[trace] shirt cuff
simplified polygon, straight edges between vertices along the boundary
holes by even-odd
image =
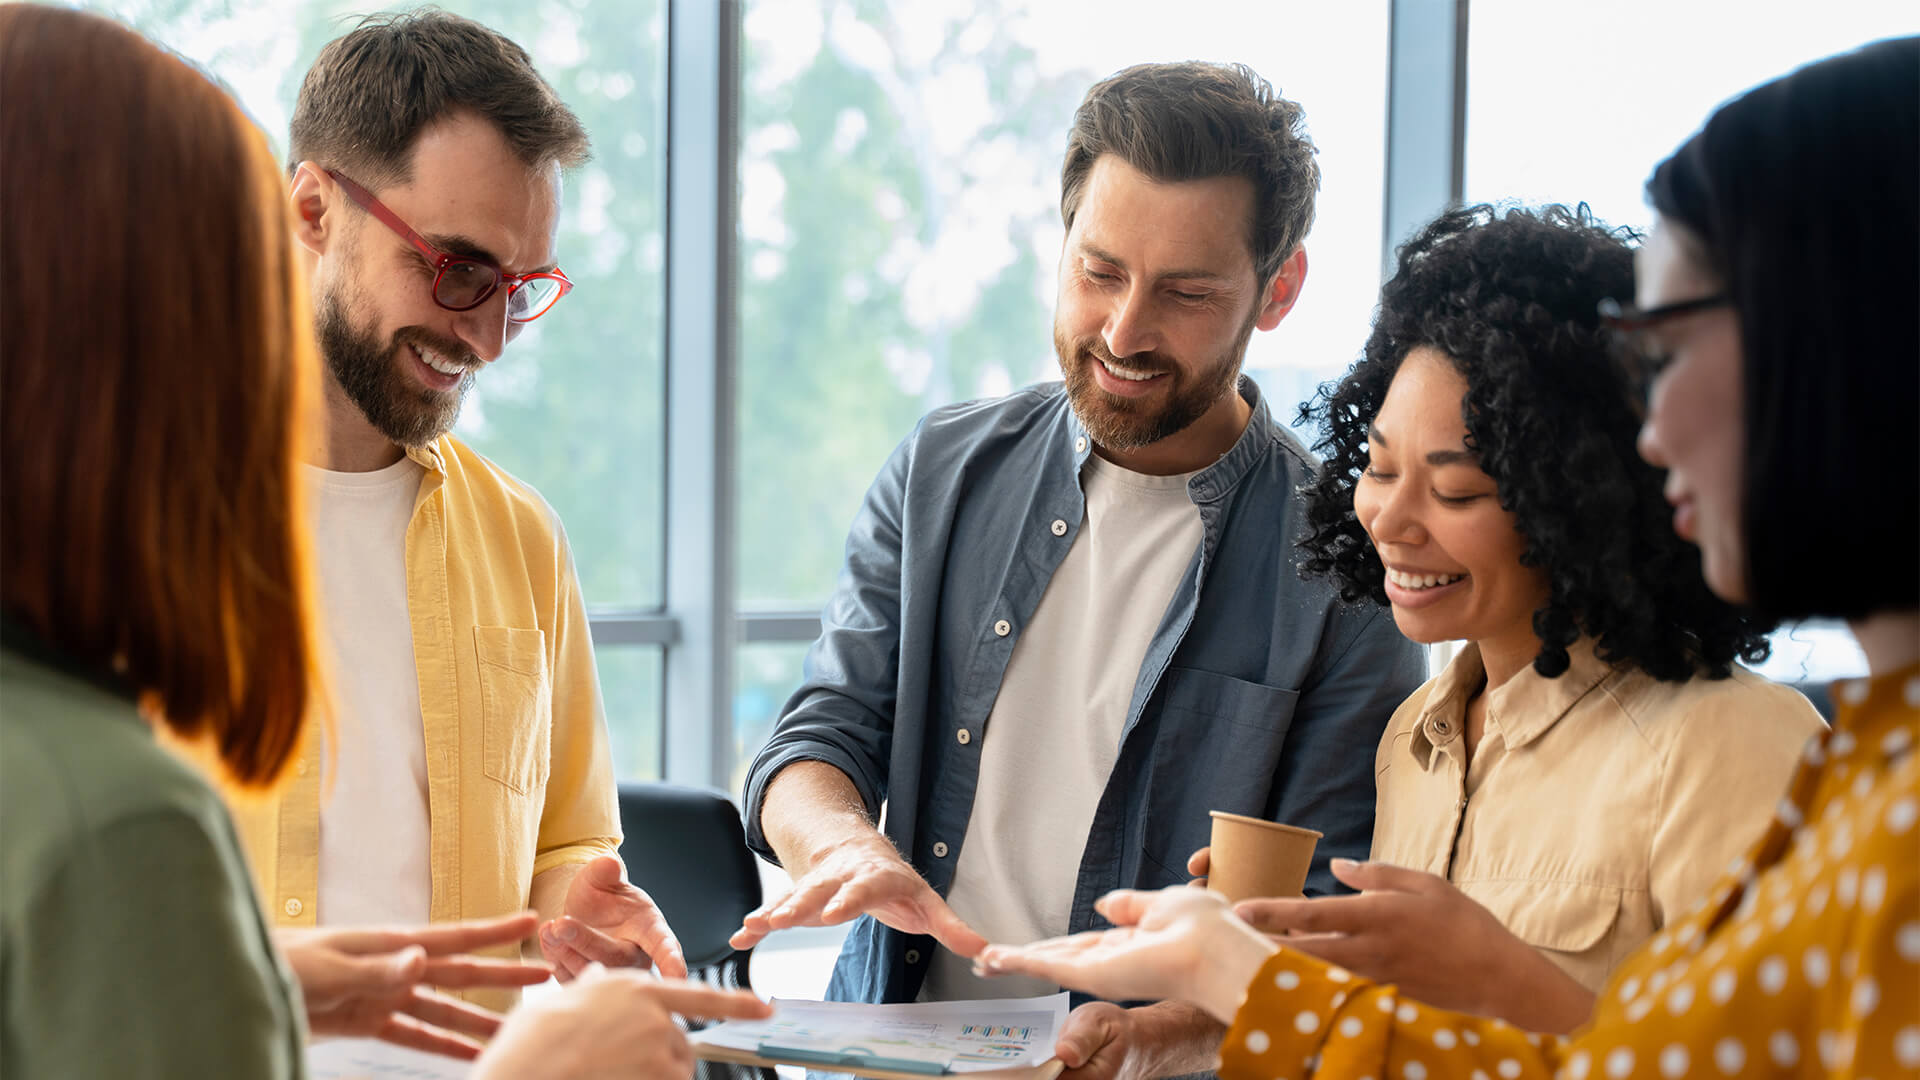
[[[536,855],[531,874],[534,878],[547,871],[561,866],[588,863],[602,855],[618,855],[618,842],[610,837],[590,839],[542,851]]]
[[[1373,986],[1349,972],[1293,950],[1282,948],[1266,961],[1247,988],[1247,994],[1221,1046],[1220,1076],[1226,1080],[1271,1080],[1309,1076],[1319,1064],[1322,1048],[1340,1010],[1357,991]]]

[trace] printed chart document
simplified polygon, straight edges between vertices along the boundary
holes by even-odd
[[[966,1073],[978,1080],[991,1076],[1039,1080],[1057,1075],[1061,1067],[1052,1050],[1068,1013],[1067,993],[1034,998],[877,1005],[774,999],[775,1015],[764,1021],[728,1021],[690,1035],[695,1054],[704,1059],[744,1064],[794,1064],[873,1077],[900,1079]]]

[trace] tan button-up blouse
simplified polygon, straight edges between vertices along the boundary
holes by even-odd
[[[1689,911],[1762,831],[1807,739],[1823,724],[1804,696],[1738,668],[1729,679],[1663,683],[1630,666],[1606,664],[1585,640],[1572,646],[1570,670],[1551,680],[1528,668],[1488,695],[1485,731],[1469,764],[1464,744],[1466,702],[1486,677],[1478,649],[1471,645],[1397,709],[1376,752],[1377,803],[1372,859],[1443,875],[1579,982],[1597,992],[1611,969],[1642,942]]]

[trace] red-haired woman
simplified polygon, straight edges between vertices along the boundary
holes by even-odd
[[[751,997],[621,974],[584,978],[505,1019],[434,993],[423,985],[512,985],[546,977],[544,967],[460,956],[463,950],[526,936],[532,915],[412,931],[312,931],[277,942],[259,913],[232,825],[217,795],[154,740],[155,727],[211,745],[237,783],[267,790],[289,764],[322,695],[300,475],[318,376],[281,179],[263,137],[206,76],[108,20],[67,10],[15,3],[0,8],[0,268],[6,316],[0,350],[0,848],[0,1076],[301,1076],[304,1032],[361,1034],[480,1060],[475,1076],[689,1074],[692,1060],[671,1012],[758,1017],[766,1008]]]

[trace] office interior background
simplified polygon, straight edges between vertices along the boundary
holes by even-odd
[[[579,287],[480,376],[456,433],[541,491],[565,521],[588,602],[619,776],[712,785],[733,791],[794,686],[837,571],[845,531],[874,472],[926,409],[1055,377],[1050,328],[1059,225],[1057,173],[1072,110],[1092,81],[1136,61],[1198,59],[1245,62],[1304,105],[1324,174],[1303,297],[1282,326],[1253,340],[1246,365],[1281,419],[1358,355],[1392,246],[1451,200],[1585,201],[1610,224],[1648,226],[1641,186],[1648,171],[1726,97],[1800,63],[1881,37],[1920,31],[1911,0],[1614,0],[1195,0],[1180,4],[1077,0],[442,0],[518,40],[590,130],[596,157],[567,180],[559,261]],[[366,0],[115,0],[84,5],[119,18],[202,66],[230,88],[281,148],[300,77],[322,45],[374,7]],[[1786,682],[1864,673],[1864,660],[1837,626],[1785,627],[1763,673]]]

